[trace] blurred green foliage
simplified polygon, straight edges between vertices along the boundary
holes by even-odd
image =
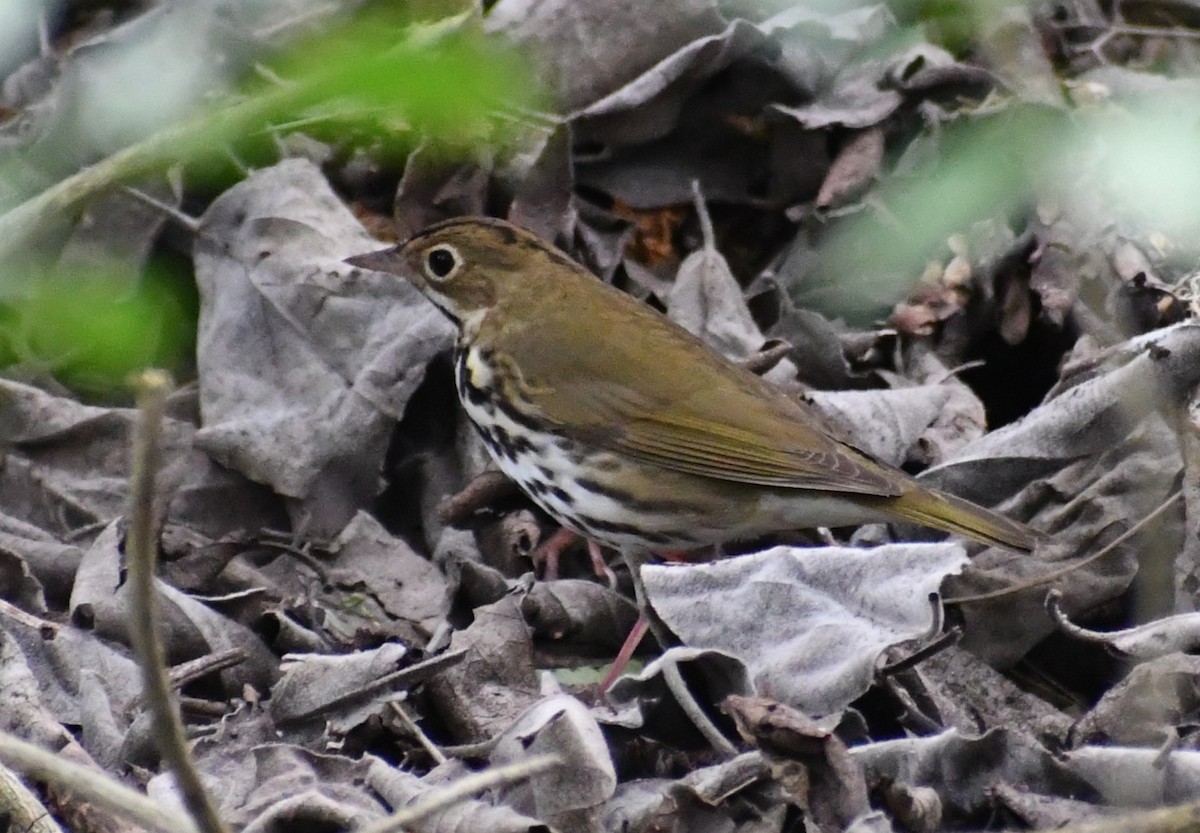
[[[153,275],[57,272],[48,265],[57,258],[56,243],[47,239],[42,253],[14,246],[13,240],[35,239],[56,213],[120,182],[131,182],[182,163],[186,187],[193,193],[214,192],[231,184],[231,157],[268,165],[277,151],[273,137],[298,130],[328,141],[344,157],[363,147],[382,163],[397,158],[387,147],[406,149],[429,137],[444,149],[467,148],[483,140],[501,145],[516,123],[503,112],[533,104],[536,85],[519,57],[483,37],[470,15],[412,25],[400,10],[385,5],[364,10],[339,27],[287,43],[273,52],[244,56],[241,80],[228,87],[203,92],[175,84],[170,90],[195,97],[169,110],[181,115],[173,125],[147,120],[158,132],[124,138],[132,144],[40,193],[21,193],[18,181],[36,182],[28,173],[41,167],[47,178],[61,177],[63,165],[82,166],[87,160],[69,161],[61,152],[40,160],[46,148],[105,148],[112,136],[89,139],[77,132],[104,119],[62,117],[71,130],[58,137],[42,137],[17,164],[0,173],[0,192],[26,201],[0,220],[8,239],[4,268],[0,273],[0,369],[14,366],[46,372],[82,393],[108,400],[132,370],[158,364],[176,371],[186,362],[195,326],[194,313]],[[129,89],[133,75],[124,60],[120,85],[91,78],[91,87],[123,101],[157,101],[156,66],[143,66],[144,89]],[[216,61],[218,51],[192,50],[178,60]],[[88,114],[105,105],[102,97],[87,101]],[[127,45],[136,56],[137,43]]]
[[[113,400],[131,372],[146,367],[161,367],[174,371],[188,367],[194,336],[194,310],[189,309],[187,293],[178,292],[179,276],[160,269],[151,269],[133,286],[127,278],[106,271],[74,270],[26,276],[20,300],[9,305],[7,314],[0,316],[0,364],[33,378],[48,374],[63,384],[93,399]]]
[[[1030,5],[1030,0],[891,0],[888,5],[901,25],[919,27],[924,39],[931,43],[938,44],[953,54],[962,55],[979,46],[981,33],[985,31],[989,23],[994,23],[1002,17],[1006,8]]]
[[[829,313],[865,323],[887,314],[894,302],[903,298],[929,261],[945,251],[947,238],[991,217],[1003,222],[1013,215],[1032,210],[1034,200],[1071,145],[1075,131],[1066,114],[1049,108],[1016,106],[990,116],[964,118],[943,126],[938,137],[919,140],[909,151],[924,158],[909,163],[906,170],[883,181],[860,213],[833,221],[812,260],[810,280],[803,296],[805,303],[813,303]]]
[[[966,111],[914,138],[888,177],[874,189],[858,213],[829,219],[813,248],[790,274],[803,275],[794,292],[797,302],[862,325],[886,317],[893,303],[904,298],[930,261],[946,262],[949,239],[986,220],[1009,228],[1014,237],[1025,231],[1040,205],[1064,214],[1076,228],[1154,241],[1164,252],[1195,252],[1200,233],[1200,168],[1195,164],[1200,143],[1200,103],[1180,95],[1192,89],[1161,78],[1132,100],[1101,97],[1097,103],[1074,108],[1059,108],[1009,101],[988,111]]]
[[[440,140],[472,139],[482,131],[504,130],[508,123],[491,119],[497,110],[532,105],[534,87],[527,67],[513,51],[489,40],[467,24],[436,23],[410,27],[405,38],[389,13],[375,11],[339,30],[292,45],[270,62],[271,70],[291,87],[270,119],[275,123],[336,113],[339,119],[361,119],[364,125],[383,124],[393,130],[409,126]],[[257,94],[275,95],[275,87],[259,84]]]

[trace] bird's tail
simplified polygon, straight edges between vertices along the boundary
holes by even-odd
[[[962,535],[984,544],[995,545],[1022,552],[1031,552],[1039,541],[1046,541],[1046,535],[1026,525],[966,500],[943,492],[925,489],[915,489],[900,496],[886,499],[882,508],[897,517],[930,527]]]

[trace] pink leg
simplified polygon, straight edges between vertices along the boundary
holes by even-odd
[[[615,589],[617,585],[617,578],[615,574],[608,565],[603,556],[600,545],[596,540],[588,539],[587,544],[589,554],[594,574],[598,577],[604,578],[611,589]]]
[[[600,692],[604,694],[621,674],[637,649],[649,628],[649,620],[643,612],[638,618],[614,660],[608,673],[600,685]]]
[[[559,575],[559,563],[562,552],[580,536],[566,527],[561,527],[535,548],[531,556],[535,566],[543,565],[542,576],[543,580],[556,580]],[[597,577],[604,578],[611,588],[616,586],[616,577],[605,561],[599,543],[587,538],[587,547],[593,570]]]
[[[544,580],[553,580],[558,578],[559,572],[559,562],[561,554],[579,535],[565,527],[561,527],[533,550],[531,557],[535,566],[543,564],[542,576]]]

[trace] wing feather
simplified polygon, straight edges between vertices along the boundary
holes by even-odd
[[[782,446],[765,442],[762,436],[717,422],[662,420],[641,418],[626,423],[623,430],[607,444],[608,449],[674,470],[757,485],[878,495],[900,494],[903,490],[890,476],[881,476],[877,466],[863,463],[861,456],[849,448],[839,449],[836,443],[820,436],[816,448],[794,445]]]
[[[819,413],[791,399],[759,377],[716,354],[700,340],[640,302],[576,268],[557,272],[557,283],[532,300],[522,295],[522,308],[487,319],[479,337],[496,342],[512,357],[518,396],[539,419],[547,420],[564,436],[675,471],[756,485],[882,496],[897,496],[910,490],[906,476],[875,461],[832,436]],[[604,345],[604,350],[572,351],[537,323],[512,325],[562,314],[563,309],[580,310],[572,328],[579,330],[577,344]]]

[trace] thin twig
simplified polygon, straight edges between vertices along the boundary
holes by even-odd
[[[676,663],[664,662],[662,667],[663,679],[676,701],[689,719],[714,749],[727,759],[731,759],[737,756],[737,750],[708,717],[688,689]]]
[[[161,833],[201,833],[189,818],[169,813],[146,796],[134,791],[115,779],[96,769],[76,763],[8,734],[0,733],[0,760],[30,777],[53,784],[65,793],[69,792],[79,799],[105,808],[149,830]]]
[[[1112,640],[1109,635],[1084,628],[1073,623],[1063,609],[1061,604],[1063,596],[1061,590],[1053,589],[1047,595],[1044,604],[1047,613],[1062,633],[1076,640],[1101,645],[1108,649],[1112,650],[1114,646]]]
[[[199,233],[202,224],[200,219],[187,214],[181,210],[139,189],[128,186],[123,186],[122,191],[132,198],[157,211],[183,229],[193,235]]]
[[[878,670],[877,674],[881,677],[893,676],[914,667],[929,658],[953,646],[961,640],[963,634],[962,627],[955,626],[918,649],[908,656],[885,665]]]
[[[224,701],[215,701],[192,697],[180,696],[179,704],[182,711],[187,714],[196,717],[219,719],[225,716],[229,711],[229,704]]]
[[[178,689],[213,673],[237,666],[247,660],[247,652],[241,648],[231,648],[223,651],[212,653],[187,662],[177,664],[171,668],[169,674],[172,687]]]
[[[1099,551],[1078,561],[1032,579],[988,592],[951,598],[943,601],[944,605],[972,603],[1000,598],[1014,593],[1048,584],[1070,573],[1087,566],[1109,554],[1119,546],[1134,536],[1164,513],[1182,498],[1182,493],[1178,492],[1163,501],[1160,505]]]
[[[340,694],[326,701],[312,705],[305,710],[297,712],[278,718],[279,722],[304,720],[335,711],[349,703],[356,703],[373,697],[382,692],[392,688],[412,687],[439,673],[453,667],[463,661],[468,653],[464,648],[431,657],[400,670],[382,676],[348,693]]]
[[[140,414],[134,439],[129,531],[126,540],[126,558],[131,598],[130,638],[141,669],[145,699],[152,719],[159,748],[181,791],[184,804],[202,833],[228,833],[200,779],[190,755],[185,728],[173,697],[155,611],[155,568],[157,556],[157,537],[155,533],[155,479],[161,463],[161,427],[167,397],[172,387],[169,375],[162,371],[146,370],[135,381]]]
[[[275,92],[253,97],[215,112],[207,112],[154,134],[139,142],[122,149],[52,185],[0,216],[0,260],[16,251],[53,217],[78,210],[82,203],[117,183],[136,179],[160,170],[177,161],[209,153],[222,142],[258,130],[270,114],[278,111],[297,96],[289,91]]]
[[[692,191],[694,204],[701,229],[703,244],[704,248],[711,251],[716,251],[714,227],[701,188],[700,183],[697,179],[692,181]]]
[[[493,768],[463,778],[387,818],[361,829],[356,833],[399,833],[402,829],[488,789],[518,783],[560,764],[562,760],[556,755],[540,755],[508,765]]]
[[[254,40],[260,42],[268,42],[273,41],[314,22],[318,21],[341,10],[342,4],[335,2],[319,3],[310,4],[301,12],[291,15],[284,15],[279,18],[272,16],[270,25],[254,30],[253,35]]]
[[[901,708],[897,718],[898,722],[903,726],[912,731],[922,735],[932,735],[940,733],[945,728],[941,721],[927,714],[916,701],[913,695],[896,675],[881,676],[883,686],[899,704]]]
[[[276,550],[288,554],[309,568],[322,583],[329,583],[328,571],[325,564],[318,558],[308,551],[308,545],[302,548],[282,541],[264,539],[259,541],[255,544],[265,549]]]
[[[57,623],[42,618],[27,612],[0,597],[0,617],[10,619],[32,629],[41,631],[51,637],[58,633],[59,627]]]
[[[460,759],[480,759],[485,758],[495,751],[503,736],[498,735],[478,742],[445,746],[440,749],[450,757]]]
[[[940,385],[944,383],[948,380],[956,377],[969,370],[986,366],[987,362],[983,360],[973,360],[961,363],[951,368],[946,370],[940,375],[931,380],[929,384],[936,385]]]
[[[1117,35],[1193,39],[1200,39],[1200,31],[1178,27],[1160,27],[1129,24],[1121,24],[1113,25],[1102,23],[1079,22],[1077,23],[1063,23],[1057,24],[1057,28],[1078,30],[1083,29],[1104,29],[1103,35],[1111,37]]]
[[[945,626],[945,612],[940,601],[940,592],[934,591],[927,594],[927,601],[930,607],[931,615],[931,622],[929,627],[924,635],[920,637],[921,641],[927,642],[935,640],[941,635]]]
[[[168,676],[173,690],[178,690],[208,675],[240,664],[246,661],[247,655],[243,648],[233,648],[210,654],[170,667]],[[136,708],[142,705],[143,696],[139,695],[131,702],[131,707]]]
[[[446,763],[448,759],[407,712],[399,700],[391,700],[389,704],[393,712],[405,727],[417,740],[434,761],[438,765]]]

